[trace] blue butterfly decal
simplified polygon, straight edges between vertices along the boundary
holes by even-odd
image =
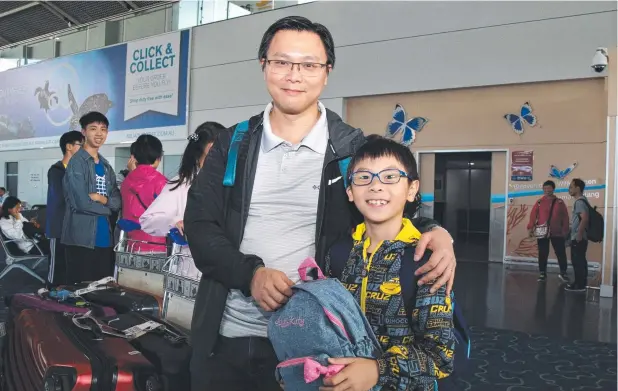
[[[563,170],[558,169],[555,165],[551,165],[549,176],[560,180],[564,179],[577,167],[578,163],[576,162],[570,166]]]
[[[402,139],[401,143],[406,146],[410,146],[415,141],[416,133],[421,131],[428,121],[428,119],[421,117],[415,117],[406,122],[406,114],[404,109],[401,105],[397,104],[393,113],[393,118],[389,123],[387,127],[387,136],[392,138],[393,137],[400,132],[402,132]]]
[[[514,131],[519,135],[523,134],[524,130],[524,122],[528,123],[529,126],[533,127],[537,124],[537,120],[536,116],[532,113],[532,109],[528,101],[521,106],[520,115],[512,114],[507,114],[504,116],[511,126]]]

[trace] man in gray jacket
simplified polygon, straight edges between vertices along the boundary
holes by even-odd
[[[113,211],[119,211],[121,204],[121,198],[114,171],[108,161],[99,154],[100,147],[105,143],[108,133],[109,120],[102,114],[97,112],[90,112],[79,119],[85,139],[84,145],[69,162],[63,181],[67,208],[66,209],[61,242],[66,245],[67,271],[67,280],[68,284],[86,281],[94,281],[113,274],[113,245],[109,217]]]

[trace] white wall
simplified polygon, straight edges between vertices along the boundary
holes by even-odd
[[[205,117],[197,112],[209,110],[224,117],[219,110],[226,110],[237,120],[244,118],[246,106],[264,105],[269,99],[256,57],[259,43],[263,33],[271,23],[284,16],[301,15],[326,25],[335,37],[337,62],[323,97],[332,98],[525,82],[593,77],[597,76],[590,68],[590,62],[597,46],[616,46],[616,2],[417,2],[339,2],[323,1],[262,13],[194,28],[192,41],[190,107],[193,116]]]

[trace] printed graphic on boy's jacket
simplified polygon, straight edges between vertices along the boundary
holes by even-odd
[[[366,301],[366,315],[378,340],[386,354],[387,362],[385,366],[380,368],[380,376],[391,384],[397,384],[399,390],[433,390],[435,378],[439,379],[449,376],[437,367],[434,358],[424,349],[418,348],[429,339],[437,341],[452,341],[447,345],[434,350],[447,362],[452,360],[455,337],[452,332],[452,309],[451,298],[444,295],[444,289],[432,294],[429,286],[422,286],[417,289],[415,308],[411,317],[416,328],[411,328],[401,290],[400,279],[401,258],[407,243],[397,241],[383,243],[372,256],[371,271],[367,274]],[[361,298],[363,276],[361,272],[367,266],[363,259],[363,242],[357,242],[343,271],[341,280],[345,288],[360,302]],[[416,341],[416,335],[423,339]],[[420,345],[413,345],[415,341]]]
[[[107,195],[106,190],[105,176],[104,175],[100,175],[97,173],[95,177],[96,177],[96,192],[101,195],[105,196]]]

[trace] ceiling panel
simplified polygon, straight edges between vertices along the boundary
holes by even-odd
[[[67,14],[69,18],[82,24],[104,19],[127,12],[130,8],[125,1],[47,1],[47,7],[38,4],[31,7],[0,18],[0,47],[63,30],[74,26],[70,26],[61,14]],[[16,9],[33,2],[21,1],[8,1],[0,0],[0,14]],[[158,4],[169,3],[174,1],[135,1],[129,2],[139,8],[148,7]],[[50,6],[55,7],[58,11],[49,10]]]

